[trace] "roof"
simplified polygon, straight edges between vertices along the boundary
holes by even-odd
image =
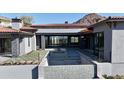
[[[81,29],[81,33],[86,33],[84,34],[88,33],[92,33],[93,31],[93,30],[86,28],[82,30]]]
[[[122,19],[120,20],[124,19],[124,16],[112,16],[114,17],[109,16],[108,19],[120,19],[118,20]]]
[[[0,33],[11,33],[20,32],[18,30],[9,28],[4,27],[0,27]]]
[[[100,23],[113,21],[124,21],[124,16],[112,16],[114,17],[109,16],[109,17],[96,23],[89,26],[87,27],[89,28],[94,26]]]
[[[39,25],[32,25],[31,27],[44,28],[82,28],[87,27],[87,26],[80,24],[43,24]]]
[[[20,30],[27,31],[37,31],[37,29],[32,27],[23,27],[21,28],[20,29]]]
[[[0,33],[15,33],[22,34],[33,35],[33,33],[20,30],[12,29],[13,28],[0,27]]]

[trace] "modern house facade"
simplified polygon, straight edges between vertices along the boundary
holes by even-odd
[[[81,36],[80,32],[81,30],[85,30],[85,28],[86,26],[79,25],[75,24],[53,24],[49,25],[33,25],[31,26],[38,29],[36,33],[37,48],[42,48],[42,49],[54,47],[66,47],[64,48],[71,47],[81,47],[80,42],[81,44]]]
[[[25,27],[23,26],[23,22],[19,19],[12,19],[11,26],[13,28],[1,27],[0,30],[0,41],[1,43],[0,48],[0,52],[1,54],[8,53],[12,54],[12,56],[18,56],[31,52],[32,50],[49,48],[58,47],[66,47],[64,48],[73,47],[82,49],[86,49],[88,50],[92,53],[98,57],[102,58],[106,61],[112,63],[123,63],[124,61],[123,52],[120,51],[123,51],[124,46],[122,42],[123,42],[124,18],[122,17],[110,17],[108,18],[100,21],[94,24],[89,26],[78,24],[67,24],[69,23],[61,24],[55,24],[37,25],[33,25],[29,27]]]

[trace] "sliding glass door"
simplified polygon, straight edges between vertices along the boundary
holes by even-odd
[[[50,36],[48,37],[49,39],[49,46],[67,46],[68,42],[68,37],[66,36]]]

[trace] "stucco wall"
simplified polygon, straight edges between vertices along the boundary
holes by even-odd
[[[25,48],[24,38],[20,38],[20,55],[26,54],[25,53],[25,49],[24,46]]]
[[[124,75],[124,64],[112,64],[112,75]]]
[[[123,53],[124,49],[124,30],[113,30],[112,33],[112,63],[124,63],[124,51]]]
[[[104,58],[110,61],[111,59],[111,49],[112,45],[111,47],[112,43],[111,40],[112,42],[112,31],[107,24],[103,23],[100,24],[96,25],[94,28],[94,33],[97,32],[104,32]]]
[[[14,22],[10,23],[12,24],[12,28],[15,29],[19,29],[24,25],[22,23],[16,22]]]
[[[20,37],[20,55],[21,55],[31,52],[32,50],[36,50],[36,40],[35,36],[31,37],[24,37],[21,39]],[[30,46],[28,46],[28,38],[30,38]]]
[[[15,34],[13,34],[11,40],[11,44],[12,56],[14,57],[19,56],[20,52],[20,48],[19,39],[19,35]]]
[[[0,66],[0,79],[27,79],[38,78],[38,70],[37,65],[14,65],[12,66]]]
[[[117,25],[114,29],[113,27],[112,34],[112,63],[124,63],[124,51],[123,53],[124,49],[124,22],[117,22]]]
[[[98,77],[101,78],[104,76],[101,76],[106,74],[107,75],[111,75],[112,73],[112,64],[110,63],[105,62],[107,63],[100,63],[96,61],[93,61],[94,64],[96,64],[97,71],[96,72]]]
[[[40,66],[39,71],[39,78],[52,79],[86,79],[90,78],[88,79],[94,78],[95,74],[94,76],[94,65],[66,65],[62,66]]]
[[[34,34],[31,39],[31,46],[32,50],[36,50],[36,35]]]
[[[31,47],[32,45],[31,41],[31,37],[25,37],[24,39],[25,41],[25,53],[27,53],[33,50],[32,49]],[[28,46],[28,38],[30,39],[30,46]]]
[[[0,28],[2,25],[2,27],[6,27],[11,26],[11,22],[1,22],[0,24]]]

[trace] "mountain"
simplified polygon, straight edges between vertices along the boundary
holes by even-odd
[[[99,15],[95,13],[91,13],[84,16],[84,17],[73,23],[74,24],[80,24],[87,25],[91,25],[100,21],[101,20],[107,19],[106,18],[106,17]]]

